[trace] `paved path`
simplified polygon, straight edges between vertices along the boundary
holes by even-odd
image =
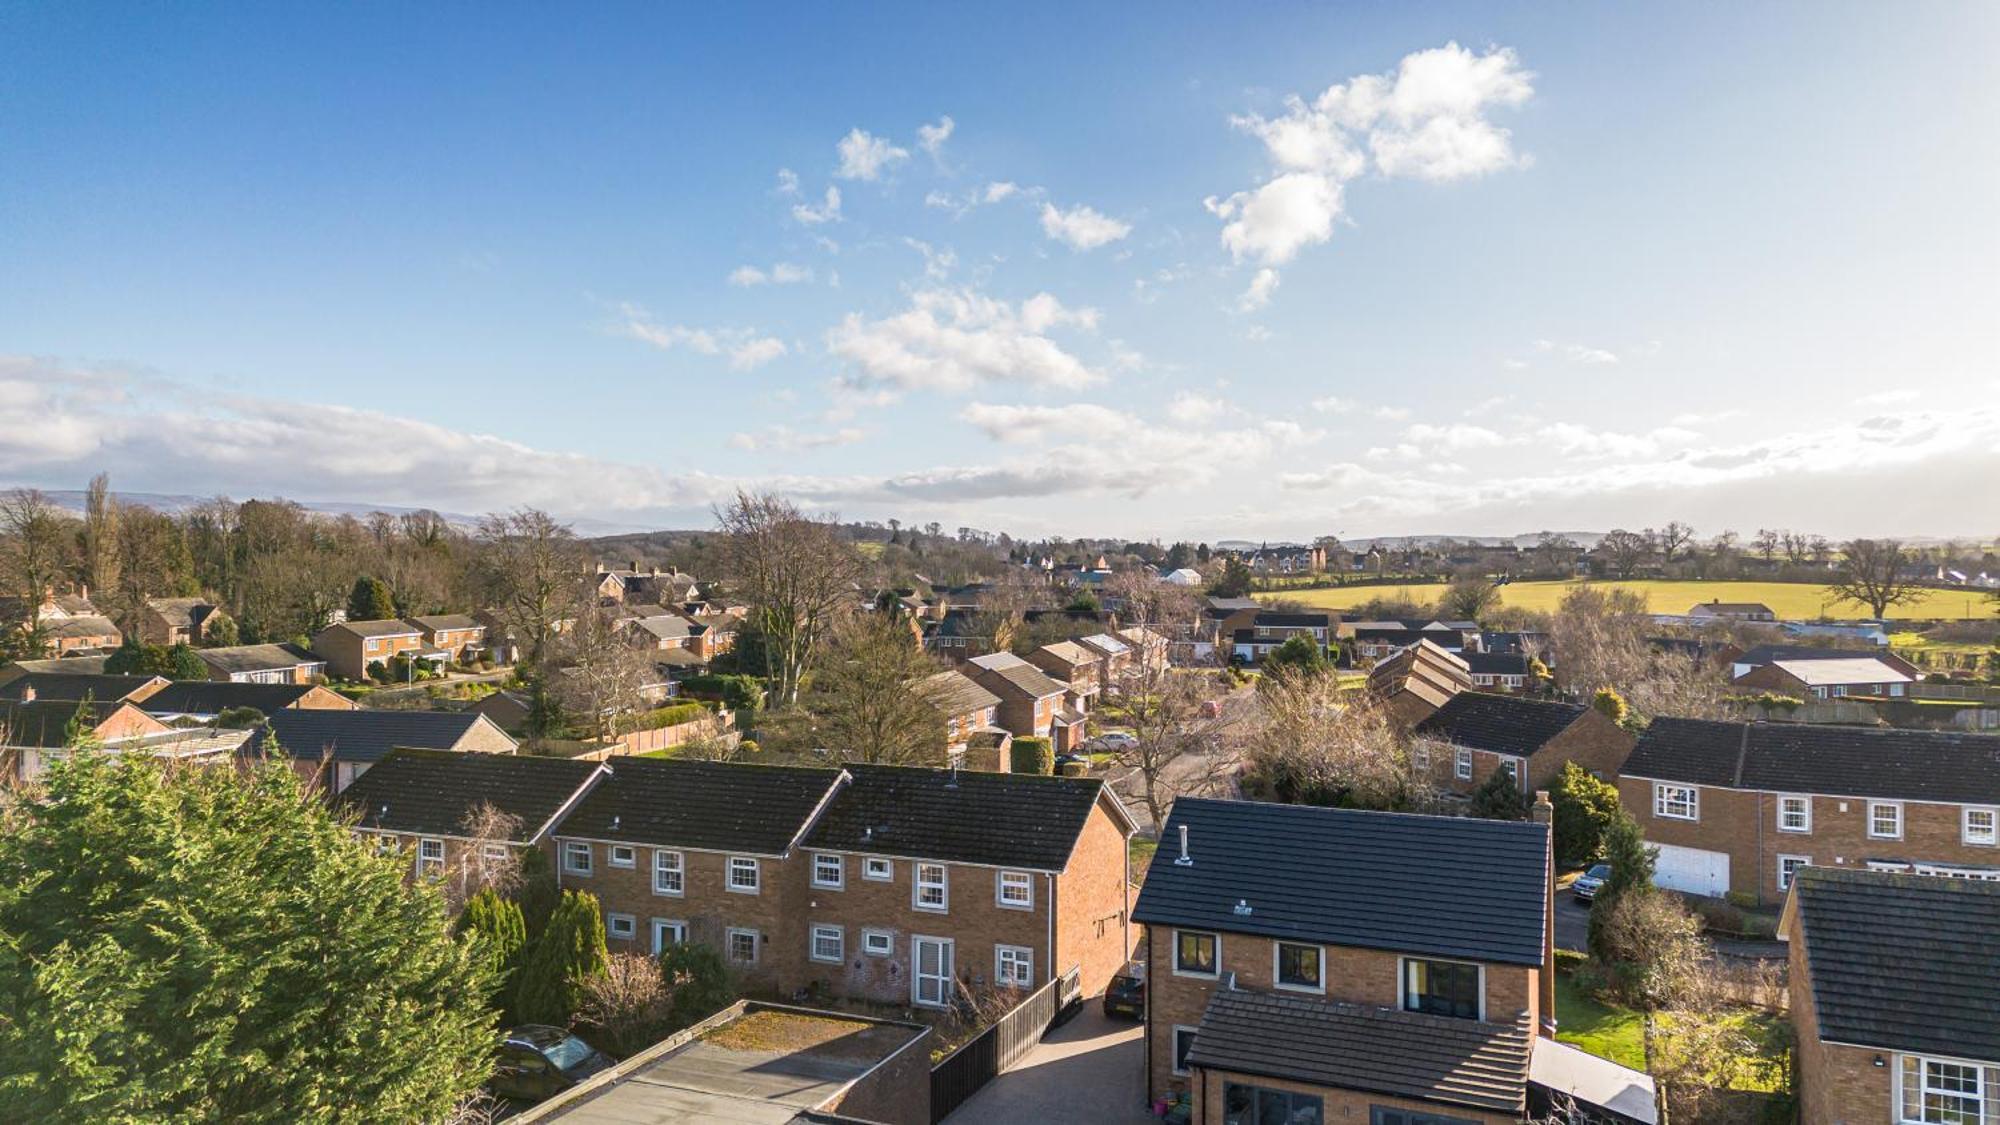
[[[991,1081],[945,1120],[950,1125],[1018,1125],[1023,1122],[1050,1125],[1067,1122],[1136,1125],[1154,1121],[1143,1102],[1143,1025],[1133,1021],[1107,1019],[1095,997],[1069,1022],[1051,1031],[1019,1064]]]

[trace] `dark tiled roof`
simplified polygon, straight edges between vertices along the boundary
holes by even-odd
[[[1334,615],[1327,613],[1262,611],[1256,614],[1254,620],[1256,625],[1262,627],[1330,627],[1334,622]]]
[[[1189,1058],[1194,1066],[1378,1094],[1413,1098],[1515,1114],[1524,1109],[1531,1036],[1524,1025],[1508,1026],[1286,994],[1222,989],[1213,996],[1201,1020]]]
[[[1467,651],[1459,654],[1470,672],[1491,675],[1507,675],[1526,676],[1528,671],[1527,655],[1520,652],[1487,653]]]
[[[1100,780],[889,766],[849,765],[852,781],[835,797],[806,840],[807,847],[926,858],[946,861],[1061,871],[1103,787]]]
[[[1889,655],[1888,648],[1877,646],[1862,648],[1835,648],[1819,646],[1772,644],[1759,644],[1734,659],[1733,663],[1742,664],[1762,665],[1784,660],[1844,659],[1876,657]]]
[[[464,835],[481,805],[489,805],[519,821],[510,838],[517,842],[532,842],[555,815],[602,767],[593,761],[505,754],[398,749],[370,767],[334,800],[337,806],[354,812],[360,827],[423,835]]]
[[[266,671],[292,668],[302,664],[325,664],[324,658],[298,646],[286,643],[232,646],[197,650],[197,655],[212,669],[226,673]]]
[[[480,624],[469,615],[461,614],[445,614],[414,617],[409,620],[421,629],[430,631],[463,630],[482,628]]]
[[[29,702],[0,704],[0,743],[15,746],[52,748],[65,746],[68,726],[81,710],[85,715],[87,724],[93,728],[100,725],[126,704],[116,700],[95,700],[88,702],[69,700],[37,700]]]
[[[0,684],[0,699],[19,701],[31,691],[35,699],[79,701],[87,697],[99,701],[121,700],[129,693],[155,681],[158,677],[147,675],[117,675],[59,672],[28,672]]]
[[[266,714],[288,708],[315,689],[314,685],[257,683],[216,681],[180,681],[169,684],[135,704],[149,713],[212,714],[234,707],[251,707]]]
[[[2000,804],[2000,736],[1965,733],[1780,723],[1748,723],[1660,717],[1649,725],[1620,771],[1634,777],[1748,790],[1959,803]]]
[[[2000,896],[2000,883],[1811,866],[1798,873],[1795,889],[1821,1039],[1889,1050],[1934,1053],[2000,1064]]]
[[[362,621],[349,621],[330,626],[329,630],[345,631],[361,637],[380,637],[405,635],[417,633],[417,629],[407,622],[397,619],[379,619]]]
[[[1461,692],[1413,728],[1416,734],[1444,739],[1458,745],[1510,755],[1529,756],[1587,714],[1590,708],[1580,704],[1531,699],[1485,692]]]
[[[1770,614],[1774,613],[1769,607],[1761,603],[1723,603],[1716,600],[1709,603],[1700,603],[1690,608],[1690,614],[1696,610],[1707,610],[1713,613],[1757,613]]]
[[[249,749],[264,750],[272,738],[289,756],[314,762],[330,751],[334,760],[348,762],[375,762],[397,748],[453,750],[474,726],[486,719],[474,712],[284,709],[270,712]]]
[[[1430,955],[1538,966],[1542,964],[1547,885],[1547,828],[1539,823],[1385,813],[1184,797],[1175,802],[1134,912],[1138,921]],[[1192,865],[1176,864],[1178,831],[1187,826]],[[1251,909],[1247,916],[1235,913],[1239,899]]]
[[[1370,628],[1358,627],[1353,630],[1352,638],[1358,640],[1409,644],[1425,638],[1428,633],[1435,633],[1435,630],[1425,630],[1402,627],[1380,627]]]
[[[784,853],[831,791],[841,773],[830,769],[715,763],[622,757],[612,763],[612,775],[599,784],[558,826],[556,835],[677,847],[774,855]]]

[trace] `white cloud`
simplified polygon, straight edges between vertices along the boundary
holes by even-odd
[[[1404,443],[1427,446],[1449,452],[1495,448],[1509,443],[1508,439],[1489,428],[1461,423],[1441,425],[1418,423],[1406,428],[1403,433]]]
[[[1065,243],[1074,250],[1087,251],[1125,238],[1132,229],[1128,223],[1103,215],[1087,205],[1080,205],[1064,211],[1049,203],[1044,203],[1041,213],[1041,224],[1046,237]]]
[[[787,354],[787,345],[775,337],[759,337],[743,329],[707,329],[675,324],[661,324],[639,305],[628,302],[618,305],[619,320],[613,328],[616,333],[648,344],[663,351],[671,351],[680,348],[711,356],[728,353],[732,370],[751,370]]]
[[[987,184],[982,194],[982,202],[989,204],[999,203],[1019,193],[1022,189],[1012,182],[996,181]]]
[[[1566,350],[1566,354],[1572,361],[1586,365],[1604,365],[1615,364],[1619,362],[1618,356],[1610,351],[1578,344],[1572,344]]]
[[[903,242],[912,249],[917,250],[925,260],[925,278],[932,280],[943,280],[957,264],[957,254],[948,247],[939,249],[926,242],[914,238],[904,237]]]
[[[959,412],[960,420],[981,429],[993,440],[1005,442],[1027,442],[1039,440],[1054,433],[1111,437],[1139,426],[1138,420],[1126,413],[1096,404],[1076,403],[1061,406],[972,403]]]
[[[730,436],[729,443],[732,447],[748,451],[768,451],[792,453],[854,444],[866,439],[864,430],[850,427],[822,433],[801,432],[784,425],[773,425],[757,433],[739,432]]]
[[[730,368],[742,371],[752,370],[787,354],[787,346],[779,339],[772,337],[762,337],[745,341],[732,347],[730,351]]]
[[[925,124],[918,127],[919,146],[922,150],[934,158],[938,157],[942,146],[955,132],[955,121],[948,115],[943,115],[935,125]]]
[[[1917,401],[1921,396],[1918,391],[1911,389],[1900,389],[1878,392],[1862,396],[1854,401],[1869,405],[1896,405]]]
[[[1272,295],[1280,283],[1279,271],[1269,267],[1258,269],[1246,291],[1238,298],[1238,311],[1248,312],[1260,309],[1269,303]]]
[[[776,192],[781,195],[796,196],[800,194],[800,181],[795,172],[788,168],[780,168],[776,175]]]
[[[1524,163],[1513,151],[1510,133],[1486,118],[1491,109],[1518,106],[1532,96],[1533,75],[1521,68],[1513,51],[1499,47],[1477,55],[1453,43],[1404,56],[1394,74],[1361,76],[1328,88],[1310,103],[1295,95],[1285,99],[1285,113],[1272,119],[1253,114],[1233,118],[1231,123],[1262,141],[1274,173],[1262,186],[1204,202],[1225,223],[1221,241],[1237,260],[1253,259],[1266,266],[1286,263],[1304,247],[1327,241],[1344,207],[1343,185],[1372,170],[1387,177],[1444,181],[1471,177]]]
[[[1411,412],[1408,408],[1389,406],[1378,406],[1371,413],[1376,419],[1391,421],[1401,421],[1410,417]]]
[[[816,225],[841,220],[841,194],[837,186],[829,185],[826,190],[822,204],[816,206],[802,201],[793,206],[792,213],[795,220],[803,224]]]
[[[935,289],[916,293],[907,311],[871,322],[856,312],[827,333],[827,351],[847,364],[846,384],[858,388],[964,391],[981,384],[1020,384],[1074,389],[1100,382],[1106,377],[1046,335],[1055,328],[1095,329],[1096,310],[1068,308],[1050,294],[1038,294],[1017,306],[968,290]]]
[[[777,262],[768,271],[748,264],[738,267],[729,274],[727,280],[730,285],[740,287],[751,287],[769,284],[781,285],[807,283],[813,280],[813,270],[809,267],[786,262]]]
[[[839,141],[836,147],[840,160],[834,175],[839,179],[870,181],[877,181],[883,173],[909,157],[908,151],[894,145],[886,139],[875,136],[857,127]]]
[[[1344,414],[1353,412],[1359,406],[1354,401],[1337,396],[1329,395],[1314,399],[1311,403],[1312,408],[1318,412]]]
[[[1198,425],[1212,422],[1232,412],[1233,408],[1226,402],[1218,398],[1183,391],[1176,394],[1166,408],[1167,416],[1175,422],[1185,425]]]

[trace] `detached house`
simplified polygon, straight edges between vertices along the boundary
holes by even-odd
[[[207,668],[211,680],[247,683],[286,684],[312,684],[323,676],[327,669],[327,661],[315,654],[292,643],[231,646],[196,650],[196,654]]]
[[[138,753],[181,761],[225,760],[250,738],[250,731],[175,728],[144,712],[134,702],[118,700],[81,702],[69,700],[39,699],[25,702],[0,704],[0,760],[11,779],[34,782],[52,761],[67,756],[70,728],[74,722],[100,745],[101,753]]]
[[[398,655],[415,660],[425,647],[421,630],[410,624],[399,620],[346,621],[327,627],[312,638],[312,650],[325,659],[328,669],[335,675],[344,679],[358,681],[368,678],[370,666],[379,663],[386,664]]]
[[[1005,651],[972,658],[955,669],[999,698],[997,724],[1016,737],[1042,737],[1056,739],[1058,751],[1070,748],[1063,740],[1068,737],[1071,744],[1081,738],[1082,717],[1069,715],[1063,701],[1066,685],[1051,678],[1025,660]]]
[[[1120,683],[1139,668],[1139,655],[1132,645],[1117,635],[1106,632],[1079,637],[1075,642],[1098,657],[1098,681],[1101,693],[1116,692]]]
[[[2000,737],[1952,732],[1655,718],[1628,758],[1618,783],[1622,805],[1638,820],[1649,843],[1658,846],[1656,881],[1666,887],[1712,897],[1739,891],[1765,903],[1781,901],[1798,872],[1809,866],[1908,872],[1981,880],[2000,880]]]
[[[1734,679],[1736,686],[1766,690],[1801,698],[1823,699],[1856,696],[1899,698],[1905,696],[1916,677],[1879,656],[1865,653],[1848,653],[1835,658],[1776,659],[1752,668]]]
[[[1441,748],[1418,743],[1412,750],[1413,764],[1447,792],[1468,796],[1498,770],[1510,774],[1525,793],[1550,787],[1566,764],[1572,761],[1602,780],[1616,778],[1634,744],[1634,737],[1598,711],[1580,704],[1540,700],[1481,692],[1458,693],[1412,728],[1418,739],[1443,744]]]
[[[179,644],[199,645],[206,639],[208,630],[214,622],[225,617],[220,607],[200,598],[153,598],[145,602],[139,615],[139,634],[142,641],[149,644],[168,646]]]
[[[912,687],[937,709],[945,721],[947,756],[955,761],[962,758],[975,732],[990,730],[996,726],[1000,701],[999,697],[957,671],[941,671],[918,681]],[[1005,763],[969,763],[975,768],[1004,768]]]
[[[324,784],[331,793],[340,793],[395,749],[425,749],[457,752],[514,753],[518,744],[487,716],[474,712],[289,709],[270,712],[245,751],[251,753],[281,752],[288,757],[295,772],[312,784]]]
[[[1098,652],[1075,641],[1062,641],[1045,645],[1029,653],[1026,659],[1053,679],[1065,685],[1065,704],[1079,713],[1086,713],[1101,688],[1103,659]]]
[[[453,662],[462,662],[475,658],[484,645],[485,626],[470,615],[460,614],[417,616],[409,622],[417,627],[424,645],[447,654]]]
[[[1184,798],[1175,803],[1133,914],[1143,928],[1147,963],[1146,1076],[1151,1099],[1188,1098],[1194,1125],[1352,1121],[1359,1125],[1421,1125],[1516,1122],[1542,1109],[1542,1089],[1609,1089],[1621,1107],[1651,1101],[1646,1077],[1554,1042],[1552,869],[1546,799],[1533,822],[1512,822]],[[1425,887],[1413,892],[1409,873],[1423,871]]]
[[[1305,636],[1323,649],[1334,640],[1337,618],[1331,613],[1259,611],[1252,615],[1247,626],[1237,628],[1231,636],[1232,658],[1249,663],[1256,663],[1294,636]]]
[[[1710,603],[1701,603],[1690,608],[1686,616],[1695,622],[1718,620],[1754,622],[1773,622],[1777,620],[1775,612],[1769,607],[1761,603],[1725,603],[1713,599]]]
[[[1466,651],[1460,654],[1474,687],[1482,691],[1517,694],[1527,690],[1532,682],[1528,656],[1520,652],[1493,653]]]
[[[1801,1125],[1870,1125],[1881,1122],[1969,1125],[2000,1120],[2000,936],[2000,884],[1816,866],[1800,872],[1781,918],[1780,935],[1788,941],[1790,1007],[1795,1036]]]

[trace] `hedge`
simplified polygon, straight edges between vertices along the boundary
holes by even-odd
[[[690,702],[661,707],[620,718],[617,723],[617,729],[622,733],[657,729],[673,726],[703,718],[712,713],[710,708],[699,702]]]
[[[1014,738],[1011,749],[1010,768],[1013,773],[1048,775],[1054,772],[1054,754],[1051,740],[1043,737],[1028,736]]]

